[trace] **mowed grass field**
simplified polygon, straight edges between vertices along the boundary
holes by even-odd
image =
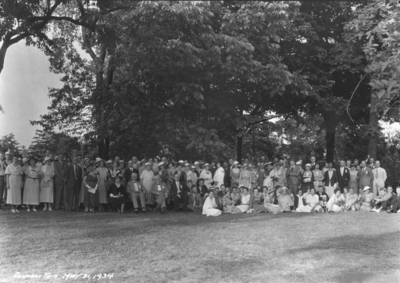
[[[202,216],[198,213],[172,213],[163,215],[158,213],[136,214],[99,213],[91,214],[60,211],[28,213],[23,209],[18,215],[3,209],[0,213],[0,282],[400,282],[400,214],[373,213],[311,214],[290,213],[277,215],[265,214],[224,215],[214,218]],[[50,273],[59,277],[48,279],[22,279],[13,277],[18,272],[25,275]],[[65,279],[64,274],[83,274],[91,274],[91,279]],[[97,279],[92,277],[100,273],[114,274],[111,279]]]

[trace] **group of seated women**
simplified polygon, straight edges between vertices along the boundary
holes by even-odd
[[[203,194],[203,215],[212,216],[218,216],[223,213],[227,214],[246,213],[270,213],[275,214],[285,212],[328,213],[366,211],[376,212],[385,211],[388,213],[397,213],[400,208],[400,186],[396,187],[396,193],[391,186],[380,189],[379,196],[374,197],[369,186],[364,187],[363,192],[357,195],[353,188],[344,188],[343,193],[339,188],[335,188],[334,193],[330,198],[325,192],[325,187],[316,185],[313,188],[307,188],[306,192],[299,190],[297,195],[291,194],[287,187],[277,186],[273,188],[262,187],[261,190],[257,187],[250,191],[247,187],[219,188],[211,188],[208,193]]]

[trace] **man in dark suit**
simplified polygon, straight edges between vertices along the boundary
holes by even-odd
[[[337,171],[338,183],[340,189],[343,194],[343,192],[344,188],[348,186],[350,175],[349,169],[345,167],[345,162],[346,161],[342,160],[340,161],[340,165]]]
[[[63,199],[63,203],[66,209],[68,207],[67,203],[68,197],[68,193],[65,187],[66,183],[66,178],[65,171],[66,163],[64,159],[64,154],[59,152],[58,156],[58,160],[54,162],[54,171],[55,175],[54,180],[55,185],[54,204],[54,209],[59,209],[60,205],[60,203]]]
[[[175,212],[178,212],[178,202],[184,201],[183,202],[183,209],[186,213],[188,210],[187,211],[188,199],[188,192],[190,192],[188,187],[184,183],[179,181],[180,176],[177,172],[174,175],[174,180],[171,185],[171,193],[173,198],[174,204],[174,208]]]
[[[126,181],[127,184],[131,179],[132,173],[136,173],[139,177],[139,170],[136,168],[134,168],[134,164],[132,160],[131,159],[128,163],[128,168],[125,169],[124,173],[124,177]]]
[[[69,210],[71,213],[72,211],[73,206],[75,210],[77,213],[79,210],[79,200],[80,192],[82,181],[82,169],[79,165],[78,167],[77,158],[73,156],[72,163],[73,164],[68,165],[66,170],[67,182],[66,187],[67,187],[69,198],[68,196]]]

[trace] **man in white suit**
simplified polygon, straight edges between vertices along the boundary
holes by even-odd
[[[386,170],[380,167],[380,161],[377,160],[375,163],[375,167],[372,171],[374,177],[373,184],[373,193],[374,197],[377,196],[380,189],[385,187],[385,182],[387,178]]]

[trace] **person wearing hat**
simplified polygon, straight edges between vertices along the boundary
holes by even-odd
[[[360,210],[363,211],[371,211],[372,207],[373,195],[369,186],[365,186],[362,193],[359,196]]]
[[[68,192],[66,188],[66,169],[67,165],[65,160],[64,159],[64,154],[60,152],[58,155],[58,161],[53,162],[55,176],[54,180],[55,186],[55,190],[54,209],[57,210],[60,208],[60,204],[63,204],[65,208],[68,208]]]
[[[109,188],[109,174],[114,174],[113,177],[114,175],[113,182],[114,180],[116,175],[120,175],[121,169],[120,170],[119,165],[115,160],[113,165],[113,169],[110,171],[106,168],[106,164],[104,160],[100,158],[96,158],[96,164],[97,168],[95,170],[98,175],[99,183],[98,187],[99,201],[99,211],[104,211],[104,205],[108,205],[108,196],[107,192]],[[121,182],[121,178],[120,176],[120,180]]]
[[[305,170],[301,176],[301,181],[302,181],[301,185],[301,189],[303,192],[303,193],[307,191],[309,187],[310,188],[315,186],[313,186],[314,182],[314,176],[311,170],[311,164],[309,163],[308,162],[305,166]]]
[[[24,205],[27,205],[27,210],[29,213],[32,209],[36,213],[36,206],[39,205],[39,195],[40,191],[39,186],[39,180],[40,168],[35,165],[37,161],[35,157],[29,157],[29,165],[23,169],[24,173],[26,177],[25,183],[24,185],[23,200]]]
[[[99,194],[98,190],[99,182],[98,174],[94,165],[90,163],[87,168],[87,173],[83,180],[83,182],[85,190],[85,196],[84,200],[85,212],[90,212],[94,213],[95,211],[95,207],[99,207]]]
[[[283,212],[289,212],[294,209],[294,201],[293,196],[289,194],[289,191],[287,187],[281,187],[277,192],[277,196],[278,204],[281,208]]]
[[[201,172],[202,171],[200,167],[200,164],[197,160],[194,164],[195,168],[195,169],[194,171],[199,179]]]
[[[146,163],[145,164],[145,170],[141,173],[140,178],[142,184],[144,189],[145,197],[145,201],[147,206],[155,204],[154,203],[152,197],[152,189],[155,179],[154,172],[150,169],[152,168],[152,164],[148,162]]]
[[[267,212],[274,214],[282,213],[283,212],[281,207],[274,203],[277,203],[276,196],[276,192],[274,188],[272,187],[266,188],[268,187],[265,187],[263,188],[264,192],[264,207],[266,208]],[[277,187],[280,188],[280,186]]]
[[[210,166],[207,162],[205,165],[204,163],[204,168],[202,172],[201,173],[199,178],[203,179],[204,181],[204,183],[208,189],[210,189],[212,185],[211,184],[213,181],[212,174],[210,170]]]
[[[8,191],[7,196],[7,200],[6,202],[12,206],[11,212],[16,213],[14,212],[19,212],[17,208],[16,207],[20,205],[21,205],[21,190],[23,185],[22,180],[22,176],[23,172],[21,166],[19,165],[18,158],[19,157],[15,156],[13,158],[13,163],[12,163],[6,167],[5,173],[7,182],[7,189]]]
[[[117,207],[117,212],[123,214],[124,212],[124,208],[126,200],[126,190],[124,186],[121,182],[122,177],[119,174],[115,176],[114,180],[115,182],[110,186],[109,191],[110,202],[113,207]]]
[[[161,214],[162,213],[166,212],[166,203],[165,201],[169,194],[168,188],[167,188],[166,184],[162,182],[160,175],[155,175],[155,181],[153,185],[152,192],[156,197],[156,201],[157,205],[154,211],[160,210]]]
[[[53,163],[52,165],[53,160],[49,157],[44,158],[44,164],[40,169],[40,175],[41,179],[40,184],[39,201],[44,205],[43,211],[47,210],[51,211],[52,209],[51,207],[54,201],[54,184],[53,179],[55,175],[54,168]]]

